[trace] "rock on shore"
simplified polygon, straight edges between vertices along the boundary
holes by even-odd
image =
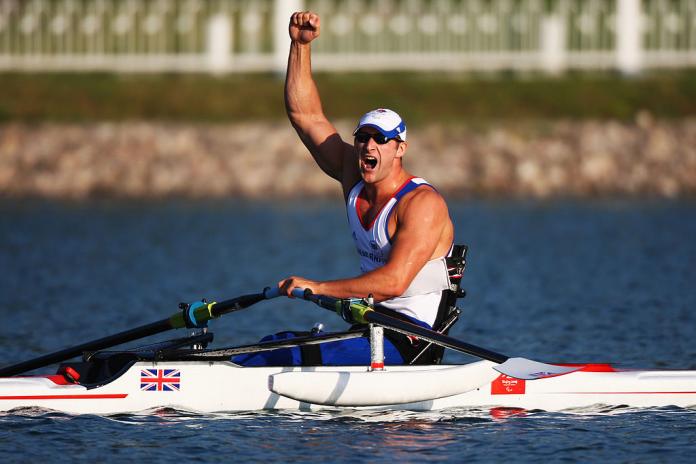
[[[12,123],[0,125],[0,196],[8,198],[34,197],[68,199],[99,197],[138,198],[189,197],[272,197],[338,195],[337,185],[317,168],[287,122],[219,125],[175,124],[148,122],[65,124],[50,123],[35,125]],[[647,195],[673,198],[696,195],[696,120],[656,121],[642,113],[633,123],[610,121],[540,121],[525,123],[504,123],[477,128],[460,125],[435,125],[409,128],[409,149],[404,161],[408,170],[426,178],[441,190],[453,195],[543,197],[564,196],[578,197]],[[337,125],[345,140],[351,140],[352,122]]]

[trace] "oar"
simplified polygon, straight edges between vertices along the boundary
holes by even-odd
[[[168,318],[85,343],[0,369],[0,378],[19,374],[64,361],[80,355],[86,351],[97,351],[173,329],[190,327],[203,324],[209,320],[219,317],[225,314],[246,308],[260,301],[277,297],[279,293],[277,288],[266,288],[262,293],[244,295],[217,303],[202,303],[185,308]]]
[[[373,323],[398,332],[417,337],[444,347],[469,354],[498,364],[494,369],[503,374],[519,379],[532,380],[562,375],[578,370],[580,368],[566,367],[543,363],[520,357],[511,357],[482,348],[439,333],[435,331],[377,312],[360,300],[348,300],[313,294],[309,289],[305,290],[296,288],[292,292],[293,296],[311,301],[324,308],[337,312],[339,315],[349,311],[356,322],[361,323]]]

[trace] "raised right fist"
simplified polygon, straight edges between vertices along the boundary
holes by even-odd
[[[289,27],[289,34],[292,41],[303,44],[307,44],[320,35],[320,19],[317,14],[310,12],[296,12],[291,15]]]

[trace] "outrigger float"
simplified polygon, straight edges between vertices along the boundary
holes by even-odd
[[[209,320],[280,295],[277,289],[266,289],[262,293],[243,296],[222,302],[185,306],[170,318],[11,366],[0,369],[0,411],[38,407],[74,414],[111,414],[170,408],[201,412],[247,411],[276,409],[289,410],[311,410],[336,407],[423,411],[454,408],[505,407],[554,411],[588,407],[595,405],[642,407],[680,406],[685,407],[696,405],[696,370],[621,370],[606,364],[547,364],[523,358],[512,358],[375,311],[370,301],[337,299],[295,289],[294,295],[341,314],[350,313],[354,320],[368,325],[364,329],[219,349],[206,349],[214,336],[207,332],[126,351],[102,351],[117,345],[175,328],[202,327]],[[374,352],[370,366],[243,367],[229,361],[235,355],[318,343],[369,335]],[[479,357],[481,361],[460,365],[410,365],[381,367],[381,331],[383,327],[417,337],[431,343]],[[30,371],[81,356],[83,361],[62,363],[54,375],[21,375]]]

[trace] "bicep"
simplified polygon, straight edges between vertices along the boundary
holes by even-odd
[[[353,147],[347,143],[343,141],[335,128],[329,121],[324,119],[317,121],[294,125],[296,130],[302,141],[307,148],[317,164],[326,174],[344,184],[344,182],[347,167],[346,158],[352,153]]]

